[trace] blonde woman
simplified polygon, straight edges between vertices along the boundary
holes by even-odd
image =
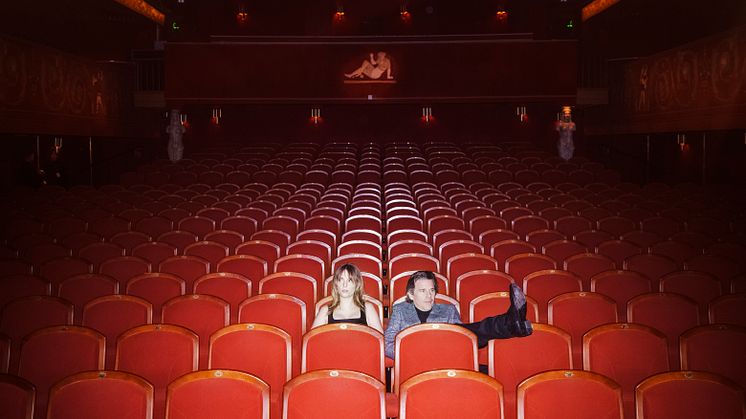
[[[364,301],[363,280],[360,270],[354,264],[344,264],[336,270],[333,277],[331,293],[332,299],[330,304],[320,308],[313,323],[311,328],[333,323],[353,323],[366,325],[382,333],[383,331],[378,314],[373,304]]]

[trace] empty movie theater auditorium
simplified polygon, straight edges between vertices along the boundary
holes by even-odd
[[[737,0],[0,0],[0,187],[0,418],[14,419],[746,419],[746,1]]]

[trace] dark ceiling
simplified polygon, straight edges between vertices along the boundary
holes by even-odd
[[[510,32],[532,32],[536,38],[579,38],[582,51],[603,49],[607,58],[643,56],[737,26],[746,24],[746,0],[718,0],[714,2],[687,0],[623,0],[585,23],[579,23],[580,9],[591,0],[376,0],[274,0],[270,1],[236,0],[158,0],[148,1],[166,13],[167,23],[163,28],[112,0],[0,0],[0,32],[98,60],[130,60],[132,50],[152,49],[157,36],[163,39],[206,39],[211,35],[369,35],[415,34],[422,35]],[[509,23],[501,25],[496,24],[495,12],[503,7],[510,12]],[[407,26],[402,24],[399,14],[401,2],[405,1],[412,20]],[[332,17],[340,3],[345,13],[346,23],[334,25]],[[248,23],[241,25],[235,21],[240,6],[248,13]],[[175,19],[182,27],[177,35],[170,26]],[[572,18],[575,28],[567,30],[565,25]]]

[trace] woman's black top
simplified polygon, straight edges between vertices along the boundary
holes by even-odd
[[[356,318],[346,319],[342,319],[338,320],[333,318],[333,310],[330,310],[328,314],[328,324],[339,323],[351,323],[356,324],[367,325],[366,315],[365,314],[365,310],[361,308],[360,313],[360,317]]]

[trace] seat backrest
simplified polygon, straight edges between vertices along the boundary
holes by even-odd
[[[243,372],[226,370],[206,370],[189,373],[175,380],[168,386],[166,400],[166,419],[182,419],[198,417],[249,418],[268,418],[270,408],[269,401],[270,387],[259,378]]]
[[[636,389],[636,418],[641,419],[694,417],[698,418],[742,418],[746,416],[746,401],[743,388],[730,381],[718,375],[706,372],[686,370],[686,371],[666,372],[649,377],[640,383]]]
[[[500,419],[504,417],[503,392],[503,385],[496,380],[477,372],[460,370],[441,370],[423,372],[413,377],[402,384],[400,391],[399,419],[422,419],[438,417],[451,418],[461,417],[475,418],[479,417]]]
[[[152,385],[148,381],[137,375],[120,371],[86,371],[67,377],[53,386],[50,392],[47,415],[47,419],[65,419],[69,418],[84,419],[96,419],[104,416],[114,419],[130,418],[135,419],[149,419],[153,417],[154,390]]]
[[[62,298],[74,304],[75,308],[75,319],[76,323],[80,323],[82,310],[86,303],[98,297],[109,295],[118,294],[120,286],[115,279],[105,275],[97,274],[83,274],[68,278],[60,283],[58,295]]]
[[[314,278],[305,274],[293,272],[281,272],[266,276],[260,281],[258,291],[261,294],[282,294],[294,296],[302,300],[305,304],[307,312],[306,316],[309,327],[312,322],[314,315],[314,310],[318,295],[318,284]]]
[[[388,273],[389,277],[393,277],[403,272],[412,271],[426,270],[434,272],[440,272],[440,265],[438,259],[430,255],[413,253],[406,254],[403,254],[389,260],[389,266]]]
[[[670,292],[683,295],[697,302],[700,310],[700,317],[702,322],[707,322],[707,307],[710,301],[719,297],[722,293],[722,285],[720,280],[711,274],[703,272],[686,270],[669,273],[660,279],[659,288],[660,292]]]
[[[151,303],[153,307],[153,317],[155,322],[160,322],[162,305],[170,299],[185,294],[186,286],[185,281],[178,276],[166,273],[146,273],[135,277],[129,280],[126,285],[125,290],[126,294],[142,298]]]
[[[548,304],[551,299],[559,295],[571,292],[578,292],[582,291],[582,283],[580,278],[576,275],[570,272],[552,269],[541,270],[528,274],[523,280],[523,288],[524,292],[538,303],[539,307],[539,321],[543,323],[547,321]]]
[[[121,334],[117,340],[117,349],[115,365],[116,370],[132,372],[141,376],[153,384],[156,389],[165,389],[168,384],[176,378],[198,368],[198,335],[180,326],[165,324],[153,324],[135,327]]]
[[[572,369],[575,365],[572,359],[571,338],[569,334],[561,329],[547,324],[535,323],[533,327],[533,332],[530,336],[518,339],[508,339],[490,340],[488,346],[488,374],[498,380],[503,386],[505,398],[505,418],[516,418],[516,389],[519,383],[537,373],[548,370],[561,369]]]
[[[679,336],[685,331],[700,324],[698,309],[696,302],[684,296],[672,293],[646,293],[633,298],[627,303],[627,322],[641,324],[649,326],[663,333],[667,337],[669,348],[669,361],[671,368],[676,368],[679,364]]]
[[[607,296],[611,298],[616,302],[618,314],[618,318],[622,321],[627,321],[627,302],[632,298],[639,295],[651,292],[652,288],[650,280],[643,275],[635,271],[609,270],[597,274],[591,277],[590,288],[591,292],[596,292]]]
[[[0,410],[7,419],[32,419],[34,416],[34,411],[36,392],[34,385],[28,381],[14,375],[4,373],[0,375]]]
[[[208,369],[226,369],[240,371],[251,374],[261,379],[269,385],[272,417],[277,417],[281,411],[282,387],[292,376],[292,349],[291,336],[286,332],[274,326],[256,323],[244,323],[228,326],[215,332],[210,338],[210,343]]]
[[[283,396],[283,418],[290,419],[320,419],[353,417],[363,419],[382,419],[386,418],[385,399],[385,388],[384,384],[371,377],[359,372],[340,370],[320,370],[303,374],[293,379],[285,385]],[[340,394],[354,394],[354,397],[340,397]]]
[[[610,379],[602,375],[587,371],[575,370],[554,370],[536,374],[520,383],[516,390],[517,418],[548,417],[563,419],[595,419],[599,418],[620,419],[624,418],[622,403],[622,394],[621,387]]]
[[[190,294],[175,297],[165,302],[162,307],[162,322],[182,326],[196,333],[200,340],[200,368],[205,369],[208,363],[208,345],[210,336],[216,331],[228,325],[230,320],[230,313],[229,304],[220,298],[208,295]]]
[[[469,307],[472,300],[481,295],[493,292],[497,292],[506,291],[510,284],[514,282],[513,278],[506,274],[497,270],[484,269],[464,273],[455,278],[451,276],[451,281],[455,280],[454,293],[455,298],[460,302],[460,311],[465,314],[469,312]]]
[[[454,368],[478,371],[476,336],[468,330],[458,325],[435,323],[413,325],[398,333],[395,340],[395,359],[393,385],[394,392],[398,393],[400,384],[419,373],[435,369]],[[433,348],[440,349],[434,352]]]
[[[300,370],[301,340],[307,329],[307,323],[306,319],[307,313],[305,304],[300,298],[282,294],[260,294],[246,300],[239,305],[238,318],[239,323],[260,323],[275,326],[283,330],[291,336],[293,348],[293,371],[296,375]]]
[[[549,257],[544,255],[532,253],[521,253],[508,258],[505,263],[505,272],[518,281],[520,281],[528,276],[532,273],[544,270],[557,269],[557,265],[555,261]]]
[[[609,270],[615,269],[616,267],[615,263],[609,258],[602,255],[591,253],[584,253],[568,257],[563,263],[564,269],[567,271],[575,273],[583,282],[583,290],[590,290],[590,278],[594,275]]]
[[[4,276],[0,277],[0,308],[9,302],[17,298],[38,295],[51,295],[51,283],[46,279],[28,274],[7,274]],[[0,263],[0,270],[2,268]]]
[[[301,373],[310,371],[326,369],[342,369],[362,372],[385,383],[384,348],[383,335],[366,325],[340,323],[336,324],[329,324],[314,328],[304,335],[302,345],[302,360]]]
[[[198,256],[172,256],[162,261],[158,267],[158,272],[174,275],[184,280],[187,293],[193,291],[193,283],[197,278],[210,272],[210,262]]]
[[[738,293],[736,294],[727,294],[713,300],[708,304],[708,313],[709,323],[720,323],[743,326],[746,327],[746,313],[743,309],[746,305],[746,293]]]
[[[230,309],[230,323],[237,323],[237,317],[238,307],[242,301],[251,296],[253,291],[252,282],[244,276],[239,274],[226,272],[217,272],[204,275],[199,278],[195,281],[193,293],[211,295],[228,302]]]
[[[26,336],[21,343],[21,349],[17,375],[33,383],[37,390],[36,407],[36,412],[45,412],[49,390],[53,384],[69,375],[88,370],[98,370],[104,368],[105,347],[105,337],[96,331],[85,327],[75,326],[53,326],[38,330]]]
[[[698,326],[688,330],[681,335],[680,342],[681,366],[682,370],[695,370],[712,372],[728,378],[734,381],[742,387],[746,386],[746,364],[744,360],[746,352],[746,327],[721,324]]]
[[[583,369],[605,375],[619,384],[622,388],[625,416],[634,417],[634,387],[645,378],[658,373],[669,371],[669,362],[666,336],[654,329],[644,325],[631,323],[619,323],[599,326],[586,333],[583,338]]]
[[[96,330],[106,336],[106,368],[113,368],[114,362],[117,337],[125,331],[134,327],[152,323],[152,304],[145,300],[134,296],[118,294],[100,297],[91,301],[84,306],[82,314],[82,325]]]
[[[151,271],[151,263],[138,257],[132,256],[123,256],[107,260],[102,263],[99,269],[99,273],[113,277],[120,283],[120,291],[129,279],[134,277]]]
[[[57,325],[69,325],[73,323],[74,309],[71,303],[58,297],[42,296],[30,296],[16,299],[8,303],[3,307],[0,319],[0,332],[8,336],[11,340],[11,359],[15,364],[22,338],[35,330]],[[12,364],[10,371],[16,370]]]
[[[582,364],[582,338],[585,333],[595,327],[608,323],[614,323],[618,321],[615,303],[610,298],[600,294],[589,292],[569,292],[550,299],[548,306],[548,323],[566,331],[571,335],[573,346],[573,354],[574,364],[578,366]]]
[[[498,263],[490,256],[478,253],[468,253],[454,256],[449,259],[440,265],[445,271],[446,277],[455,282],[456,279],[465,273],[484,270],[498,270]],[[455,292],[454,287],[450,287],[451,296]]]

